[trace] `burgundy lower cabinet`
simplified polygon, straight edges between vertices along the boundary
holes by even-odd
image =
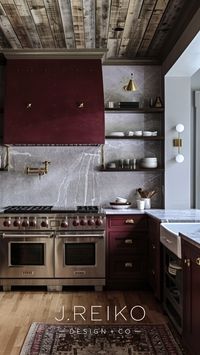
[[[200,295],[200,249],[187,242],[182,239],[182,246],[183,268],[183,340],[188,350],[191,355],[199,355],[200,353]]]
[[[160,236],[160,221],[155,219],[148,216],[148,282],[152,289],[156,298],[161,301],[161,268],[162,262],[161,257]]]
[[[112,215],[107,217],[107,287],[111,289],[132,289],[144,286],[147,284],[147,220],[145,215]]]

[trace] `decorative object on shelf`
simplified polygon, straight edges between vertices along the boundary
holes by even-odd
[[[110,101],[108,103],[108,108],[114,108],[114,102]]]
[[[137,89],[135,82],[133,80],[133,73],[131,73],[131,78],[126,86],[122,87],[125,89],[123,90],[130,91],[136,91]]]
[[[154,105],[153,107],[158,108],[163,108],[163,103],[160,97],[161,96],[158,96],[155,98]]]
[[[182,153],[181,155],[182,140],[180,135],[184,130],[184,125],[182,124],[177,124],[176,126],[176,130],[178,133],[178,137],[175,139],[173,139],[173,146],[177,148],[178,148],[178,153],[175,158],[176,162],[178,163],[182,163],[184,161],[184,157]]]
[[[9,146],[7,145],[3,146],[2,145],[3,151],[3,153],[1,157],[0,158],[0,171],[7,171],[9,170],[10,162]]]
[[[130,101],[132,102],[119,102],[119,108],[130,109],[140,108],[139,107],[139,102],[135,101]]]
[[[51,162],[49,161],[45,161],[41,164],[45,164],[43,165],[45,166],[36,168],[32,167],[27,166],[26,171],[27,175],[36,175],[40,176],[44,175],[48,173],[48,167],[50,163],[51,165]]]
[[[154,98],[151,97],[149,100],[149,107],[152,108],[154,107],[154,102],[155,102]]]

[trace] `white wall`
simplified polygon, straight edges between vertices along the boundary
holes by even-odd
[[[191,207],[191,141],[190,143],[191,125],[191,81],[190,77],[171,77],[166,76],[165,79],[165,133],[166,137],[165,146],[165,208],[174,209],[186,209]],[[177,148],[173,147],[173,139],[177,137],[177,133],[175,127],[178,123],[182,123],[185,127],[184,131],[181,135],[183,142],[182,154],[184,155],[185,159],[183,163],[178,163],[174,160],[177,153]]]

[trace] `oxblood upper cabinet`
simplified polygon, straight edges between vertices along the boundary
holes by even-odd
[[[21,59],[19,60],[8,60],[6,70],[6,90],[4,124],[4,144],[99,144],[104,143],[104,108],[103,89],[101,60],[91,59],[63,59],[57,60],[51,59],[47,60],[41,59],[34,60],[30,59]]]

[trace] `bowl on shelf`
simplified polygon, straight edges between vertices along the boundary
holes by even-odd
[[[154,132],[150,131],[143,131],[143,135],[144,137],[151,136],[152,136],[152,133]]]
[[[127,203],[127,199],[119,197],[116,197],[116,198],[115,202],[118,203]]]
[[[115,162],[109,162],[111,163],[107,163],[106,167],[112,169],[116,169],[117,166]]]
[[[125,133],[121,131],[113,131],[115,132],[111,132],[107,135],[112,136],[121,137],[125,136]]]
[[[131,204],[130,202],[123,203],[111,202],[110,201],[110,206],[114,209],[126,209],[130,208]]]
[[[148,158],[144,158],[140,160],[140,167],[145,168],[157,168],[158,164],[157,159],[156,157],[146,157]]]
[[[140,131],[135,131],[135,136],[142,136],[142,133],[144,132]]]

